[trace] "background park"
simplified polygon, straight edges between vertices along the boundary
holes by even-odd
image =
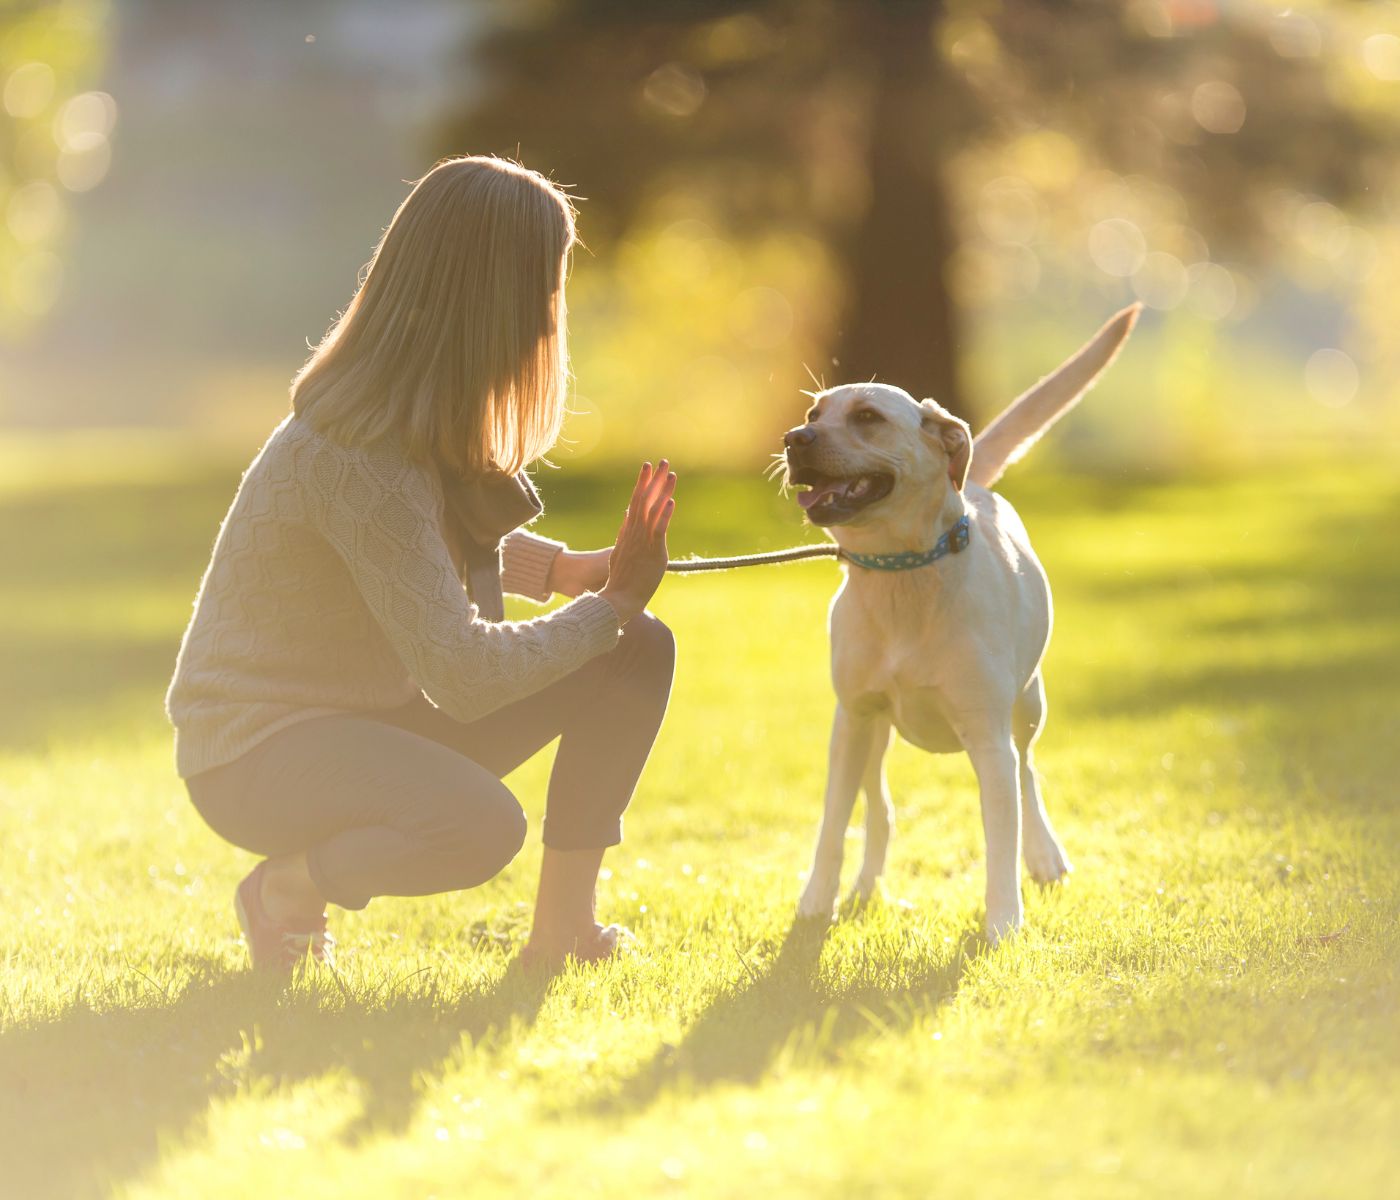
[[[7,0],[0,21],[0,1197],[594,1195],[1385,1196],[1400,1165],[1400,814],[1400,471],[1400,7],[1390,3],[1029,0],[420,0],[218,4],[211,0]],[[823,930],[792,923],[820,808],[831,703],[824,618],[838,572],[830,562],[667,580],[652,607],[677,633],[680,660],[671,711],[604,884],[603,913],[638,932],[635,956],[541,981],[514,968],[538,856],[537,835],[504,876],[466,895],[382,902],[338,917],[340,972],[308,972],[286,991],[248,973],[230,893],[251,862],[201,825],[175,775],[161,698],[214,533],[248,459],[286,409],[286,384],[340,307],[407,185],[443,155],[506,152],[576,188],[585,243],[569,283],[576,385],[566,443],[539,475],[548,533],[588,547],[610,540],[639,458],[668,454],[682,476],[672,553],[736,553],[817,539],[762,472],[813,385],[880,376],[982,423],[1128,301],[1146,305],[1133,339],[1095,392],[1006,482],[1056,588],[1050,722],[1038,753],[1049,803],[1077,870],[1066,888],[1027,894],[1027,929],[993,952],[979,940],[983,842],[970,766],[897,746],[890,770],[899,826],[885,898]],[[534,761],[511,780],[537,827],[548,762]]]

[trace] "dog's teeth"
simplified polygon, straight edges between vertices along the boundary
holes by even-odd
[[[870,485],[870,481],[868,477],[861,477],[849,488],[848,495],[852,497],[858,497],[866,493],[869,489]]]

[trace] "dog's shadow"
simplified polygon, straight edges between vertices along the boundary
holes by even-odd
[[[910,973],[888,975],[888,982],[841,983],[840,966],[831,978],[822,973],[819,962],[834,928],[829,923],[799,920],[791,926],[774,955],[758,967],[740,953],[743,974],[735,987],[721,991],[689,1029],[678,1045],[663,1045],[650,1062],[619,1088],[598,1099],[597,1106],[606,1112],[644,1107],[671,1088],[699,1089],[722,1083],[751,1084],[758,1082],[786,1052],[834,1060],[852,1040],[874,1031],[905,1027],[919,1016],[952,1001],[970,962],[988,946],[980,932],[969,929],[939,952],[921,959]]]

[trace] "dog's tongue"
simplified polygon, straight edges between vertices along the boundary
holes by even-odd
[[[815,487],[797,495],[797,501],[804,510],[808,510],[826,498],[841,491],[844,486],[840,483],[833,483]]]

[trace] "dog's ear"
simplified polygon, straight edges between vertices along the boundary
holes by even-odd
[[[958,491],[963,490],[970,469],[973,441],[969,424],[944,409],[931,399],[926,399],[919,404],[923,412],[921,424],[926,434],[939,440],[948,457],[948,471],[951,482]]]

